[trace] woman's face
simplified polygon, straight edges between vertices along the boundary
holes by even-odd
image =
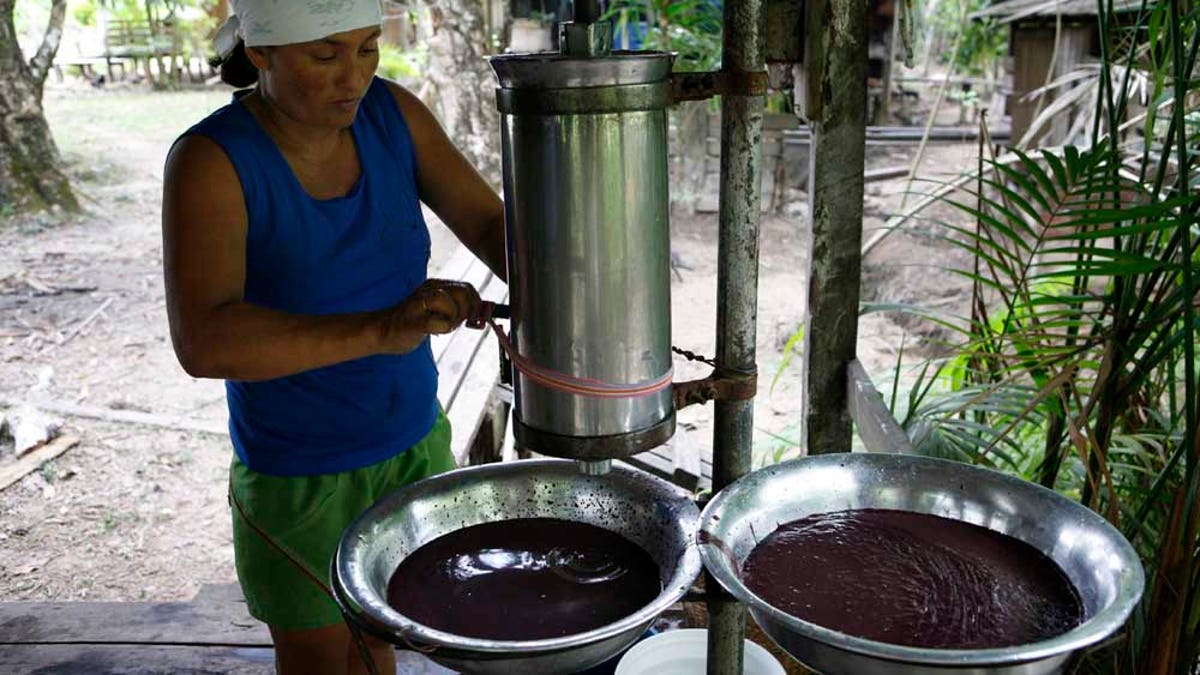
[[[348,127],[353,121],[359,105],[376,71],[379,62],[378,41],[381,31],[379,27],[368,27],[331,35],[320,40],[274,47],[248,48],[247,53],[260,72],[259,85],[265,95],[290,118],[307,125],[340,128]]]

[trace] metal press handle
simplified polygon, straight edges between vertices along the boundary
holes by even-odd
[[[480,329],[486,328],[492,320],[499,319],[510,319],[511,315],[509,306],[505,304],[488,301],[481,301],[478,313],[467,320],[466,325],[471,328]]]

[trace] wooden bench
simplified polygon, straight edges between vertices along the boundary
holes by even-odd
[[[626,464],[645,471],[671,482],[693,493],[711,489],[713,468],[710,454],[703,456],[690,437],[690,433],[680,426],[670,441],[663,445],[648,451],[623,460]]]
[[[449,334],[434,336],[430,342],[439,373],[438,398],[452,426],[452,447],[457,463],[461,466],[500,461],[510,405],[497,390],[500,374],[499,348],[495,335],[489,330],[470,329],[464,326]],[[506,284],[464,246],[460,245],[442,267],[430,276],[434,278],[463,281],[476,288],[483,299],[495,302],[505,302],[508,296]]]
[[[81,75],[96,86],[102,83],[102,76],[98,71],[101,66],[106,68],[105,75],[110,82],[113,78],[113,66],[120,66],[123,75],[127,59],[107,56],[104,48],[100,42],[80,39],[61,44],[52,62],[58,81],[62,82],[65,78],[65,69],[72,67],[78,68]]]
[[[175,39],[173,27],[165,24],[157,24],[153,26],[146,22],[110,21],[105,28],[104,46],[106,56],[116,58],[141,58],[171,55]]]
[[[271,638],[265,626],[248,615],[238,584],[205,585],[190,602],[0,602],[0,672],[10,675],[49,673],[103,675],[189,673],[235,673],[251,675],[267,675],[275,672]],[[445,675],[453,672],[412,651],[397,651],[397,673],[424,675]]]
[[[176,51],[176,32],[172,26],[160,23],[151,24],[146,22],[111,21],[105,26],[104,43],[104,54],[111,79],[114,64],[121,66],[122,79],[125,75],[124,64],[132,60],[135,71],[139,61],[144,62],[145,73],[148,78],[153,79],[149,63],[151,59],[172,56]]]
[[[204,585],[191,601],[178,602],[0,602],[0,673],[7,675],[63,674],[68,675],[162,675],[235,673],[239,675],[269,675],[275,673],[272,641],[266,626],[249,616],[240,588],[236,583]],[[416,652],[398,649],[396,675],[454,675],[455,671],[445,668]],[[693,622],[704,617],[676,602],[653,623],[656,631],[703,626]]]
[[[105,66],[107,70],[107,78],[112,79],[111,69],[114,62],[102,56],[64,56],[60,54],[56,56],[52,64],[59,82],[63,82],[65,78],[64,68],[71,67],[77,67],[84,78],[93,83],[97,83],[99,76],[95,70],[100,66]]]

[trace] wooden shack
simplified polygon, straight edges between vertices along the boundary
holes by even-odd
[[[1100,53],[1097,7],[1095,0],[1003,0],[971,15],[974,20],[992,19],[1010,27],[1008,72],[1011,76],[1011,87],[1006,103],[1006,109],[1011,118],[1011,137],[1015,143],[1025,136],[1038,111],[1046,108],[1054,99],[1053,93],[1040,103],[1037,99],[1023,100],[1030,93],[1094,60],[1098,60]],[[1070,115],[1063,115],[1036,140],[1042,144],[1057,144],[1069,141]],[[1135,10],[1140,6],[1139,0],[1114,0],[1114,11],[1119,13]]]

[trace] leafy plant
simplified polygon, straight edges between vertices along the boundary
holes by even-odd
[[[428,51],[422,48],[410,50],[403,50],[391,44],[380,43],[378,74],[383,77],[401,82],[411,83],[420,79],[428,60]]]
[[[96,24],[97,6],[94,0],[86,0],[82,2],[72,3],[70,9],[71,15],[77,24],[84,26],[92,26]]]
[[[710,0],[615,0],[603,16],[614,22],[614,34],[619,36],[630,31],[644,32],[643,48],[677,53],[675,71],[706,71],[720,69],[723,17],[720,5]]]
[[[974,265],[955,271],[972,287],[970,317],[940,317],[961,336],[953,358],[921,364],[905,401],[895,395],[892,408],[919,452],[981,464],[1033,480],[1080,501],[1116,525],[1143,556],[1148,583],[1144,601],[1119,643],[1090,657],[1082,667],[1085,672],[1192,673],[1200,653],[1200,441],[1197,434],[1199,371],[1195,356],[1200,329],[1200,223],[1195,164],[1200,148],[1196,132],[1196,59],[1200,44],[1200,12],[1174,2],[1138,11],[1133,27],[1114,32],[1115,16],[1100,15],[1102,59],[1094,68],[1096,87],[1088,144],[985,159],[971,189],[945,194],[939,199],[961,215],[939,227],[946,244],[967,250]],[[1145,111],[1133,110],[1144,89],[1149,95]]]
[[[1008,43],[1008,28],[992,17],[964,20],[964,13],[967,17],[993,3],[988,0],[966,0],[962,2],[940,2],[934,7],[932,22],[935,29],[947,34],[962,33],[957,42],[957,52],[949,50],[937,56],[938,61],[944,65],[953,63],[961,71],[969,75],[980,77],[990,73],[995,63],[1006,54]]]

